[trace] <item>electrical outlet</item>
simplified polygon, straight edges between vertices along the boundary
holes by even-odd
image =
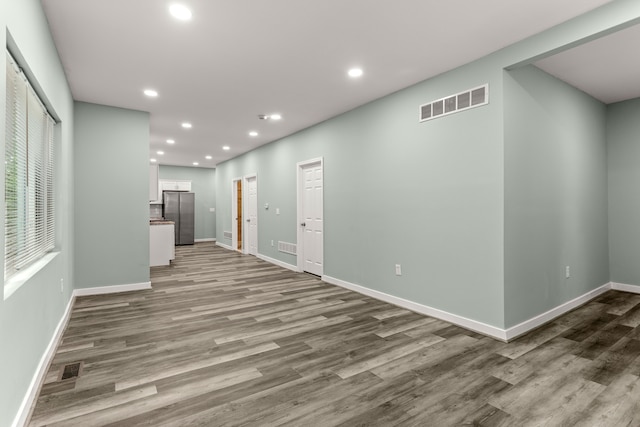
[[[274,240],[271,240],[271,245],[273,248],[274,244]]]
[[[570,278],[570,266],[566,266],[565,271],[565,276],[567,279]]]
[[[60,280],[60,292],[62,293],[64,289],[64,280],[62,277]]]
[[[279,208],[276,208],[276,215],[279,215],[280,213],[280,212]]]
[[[401,266],[400,264],[396,264],[395,267],[395,273],[397,276],[401,276],[402,274],[401,270]]]

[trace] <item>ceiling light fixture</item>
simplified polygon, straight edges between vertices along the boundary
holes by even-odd
[[[157,162],[157,159],[153,158],[152,159],[151,157],[150,162]]]
[[[225,146],[222,147],[222,149],[226,151],[230,150],[230,147],[225,145]]]
[[[249,132],[249,134],[251,137],[255,137],[258,136],[258,132],[254,131],[250,131],[252,132]]]
[[[363,70],[359,68],[353,68],[348,71],[348,75],[353,78],[361,77],[363,74]]]
[[[211,160],[212,158],[212,156],[211,155],[207,155],[204,157],[208,160]]]
[[[164,151],[157,151],[157,154],[160,155],[164,155]]]
[[[181,124],[182,127],[186,129],[188,129],[192,128],[192,124],[187,122],[185,122]]]
[[[175,142],[176,141],[172,139],[168,139],[165,141],[169,144],[174,144]]]
[[[193,162],[194,167],[195,166],[198,166],[200,164],[197,162]]]
[[[280,114],[272,114],[271,116],[270,114],[270,119],[275,120],[280,120],[282,118]]]
[[[173,4],[168,8],[172,16],[179,20],[186,21],[190,20],[192,17],[192,13],[190,9],[185,6],[181,4]]]
[[[151,97],[156,97],[158,96],[158,92],[152,89],[147,89],[143,92],[146,96]]]

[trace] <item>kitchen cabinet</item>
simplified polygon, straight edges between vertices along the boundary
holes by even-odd
[[[175,259],[175,240],[174,223],[169,221],[151,221],[150,226],[150,267],[157,266],[170,265],[170,261]]]
[[[161,191],[182,191],[191,192],[191,181],[187,180],[160,180]]]
[[[162,193],[159,191],[159,169],[158,165],[149,165],[149,201],[153,203],[158,201],[158,195]]]

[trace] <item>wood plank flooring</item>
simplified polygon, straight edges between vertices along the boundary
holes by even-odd
[[[178,248],[173,266],[151,268],[153,290],[77,298],[69,323],[37,399],[29,426],[436,426],[639,426],[640,420],[640,295],[610,291],[584,306],[508,344],[324,283],[312,276],[292,272],[251,257],[222,249],[209,242]],[[83,362],[80,377],[59,380],[62,367],[72,362]]]

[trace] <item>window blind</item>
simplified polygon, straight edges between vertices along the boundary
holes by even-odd
[[[54,150],[54,121],[9,53],[7,51],[7,68],[5,162],[5,280],[23,268],[40,258],[55,247]]]

